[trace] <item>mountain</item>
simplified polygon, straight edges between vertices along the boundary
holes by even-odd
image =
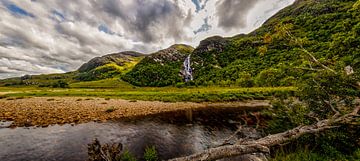
[[[218,36],[211,37],[201,41],[200,45],[191,53],[191,65],[193,70],[194,84],[203,85],[234,85],[246,87],[259,86],[293,86],[299,83],[305,78],[312,74],[314,70],[318,70],[319,64],[314,63],[310,56],[305,52],[309,52],[323,64],[335,69],[344,68],[347,66],[354,68],[355,73],[359,73],[360,65],[360,39],[359,35],[360,31],[360,2],[356,0],[347,0],[343,1],[333,0],[297,0],[290,6],[280,11],[262,25],[261,27],[249,34],[242,34],[231,37],[225,38]],[[190,53],[186,53],[179,59],[172,60],[168,59],[157,58],[158,53],[146,58],[142,61],[131,71],[122,78],[134,85],[141,86],[161,86],[174,85],[179,82],[184,82],[178,73],[181,69],[181,64]]]
[[[190,46],[181,44],[177,44],[170,47],[166,49],[153,53],[146,57],[141,61],[129,72],[124,75],[122,79],[134,85],[139,86],[166,86],[174,84],[182,81],[182,77],[180,73],[182,69],[182,65],[185,59],[193,52],[194,48]]]
[[[123,52],[105,55],[101,57],[97,57],[92,59],[88,62],[84,64],[77,70],[79,73],[76,77],[75,79],[82,81],[91,81],[104,79],[118,77],[124,74],[132,69],[139,61],[143,59],[145,55],[137,52],[130,51],[127,51]]]
[[[100,57],[96,57],[92,59],[88,62],[82,65],[78,70],[80,72],[87,72],[98,67],[108,64],[113,63],[119,66],[123,66],[126,63],[130,62],[135,58],[143,57],[145,55],[140,53],[132,51],[127,51],[123,52],[105,55]]]

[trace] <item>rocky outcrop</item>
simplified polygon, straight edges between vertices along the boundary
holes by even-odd
[[[145,58],[144,57],[144,61],[154,61],[154,62],[162,64],[167,63],[176,62],[180,61],[183,62],[186,58],[194,49],[193,47],[187,45],[181,44],[175,44],[177,45],[172,45],[172,46],[166,49],[161,50],[150,55]]]
[[[206,53],[211,51],[222,52],[224,48],[228,43],[228,40],[225,38],[218,36],[213,36],[201,41],[199,46],[194,50],[194,54],[202,53]]]

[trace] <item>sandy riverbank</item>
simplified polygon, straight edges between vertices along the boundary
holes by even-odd
[[[104,121],[143,116],[165,112],[181,110],[205,108],[210,107],[246,108],[267,106],[270,104],[266,101],[253,101],[243,102],[221,103],[191,103],[189,102],[169,103],[153,101],[154,102],[146,101],[131,101],[119,99],[113,99],[107,100],[103,98],[86,98],[64,97],[36,97],[32,98],[28,98],[11,100],[3,99],[0,100],[0,120],[7,121],[13,121],[11,127],[34,126],[46,126],[54,124],[83,123],[93,121],[106,122]]]

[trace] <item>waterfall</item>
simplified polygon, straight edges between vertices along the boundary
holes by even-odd
[[[185,60],[183,66],[184,64],[184,74],[185,82],[188,82],[193,80],[191,65],[190,58],[190,54]]]

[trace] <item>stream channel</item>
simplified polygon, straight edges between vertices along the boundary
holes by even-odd
[[[146,147],[151,146],[155,146],[160,159],[163,160],[195,153],[220,145],[237,130],[237,126],[244,123],[244,109],[232,108],[218,108],[215,107],[193,111],[184,111],[170,112],[149,116],[129,119],[125,120],[111,121],[104,123],[93,122],[75,125],[74,124],[58,125],[53,125],[45,128],[37,127],[29,127],[7,128],[10,122],[0,122],[0,161],[38,161],[42,160],[51,161],[83,161],[87,160],[87,147],[96,137],[102,143],[122,143],[125,149],[129,150],[133,154],[138,157],[142,156]],[[242,132],[243,137],[259,137],[260,133],[250,128]],[[250,120],[250,125],[254,122]],[[247,108],[246,112],[250,112]],[[137,159],[142,160],[142,158]]]

